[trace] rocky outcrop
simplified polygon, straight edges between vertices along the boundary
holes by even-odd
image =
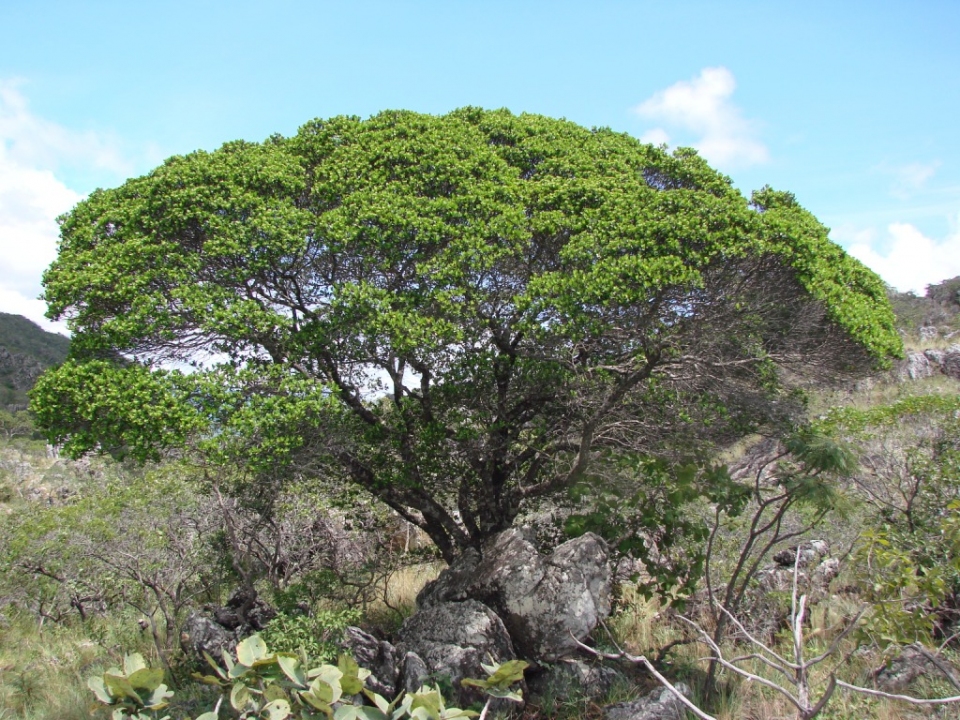
[[[224,607],[206,606],[203,611],[190,613],[181,629],[180,640],[181,648],[187,656],[205,664],[204,652],[219,661],[223,650],[231,655],[239,641],[265,628],[268,622],[276,616],[276,611],[260,599],[254,590],[241,588],[232,594]]]
[[[494,537],[484,548],[483,556],[469,555],[446,571],[418,596],[418,605],[427,608],[446,602],[472,598],[493,609],[502,619],[519,654],[526,658],[541,661],[553,661],[578,653],[576,641],[584,639],[610,611],[612,576],[605,544],[598,536],[589,533],[561,545],[549,556],[542,556],[519,529],[510,529]]]
[[[364,681],[367,687],[385,698],[393,700],[397,693],[397,684],[400,672],[400,664],[396,648],[389,642],[380,640],[358,628],[353,626],[345,628],[341,643],[342,649],[351,655],[359,665],[373,673]]]
[[[643,698],[634,701],[609,705],[604,710],[604,720],[684,720],[686,716],[685,707],[674,692],[666,688],[661,688],[653,691]],[[674,685],[685,697],[689,698],[691,693],[689,687],[682,683]]]
[[[205,654],[220,662],[224,652],[231,656],[242,636],[234,630],[228,629],[217,623],[208,615],[198,612],[192,612],[188,616],[181,629],[180,640],[181,647],[185,654],[197,662],[206,665]]]
[[[897,376],[902,380],[920,380],[939,373],[955,379],[960,379],[960,344],[954,344],[945,350],[929,349],[922,352],[917,351],[908,353],[905,359],[901,361],[897,369]]]
[[[397,634],[397,654],[404,658],[401,674],[405,691],[416,691],[424,682],[444,678],[449,681],[460,708],[483,699],[483,693],[475,688],[463,688],[459,682],[466,677],[483,678],[487,676],[480,663],[499,664],[516,658],[513,643],[502,620],[488,607],[474,600],[460,602],[442,602],[421,610],[406,620]]]

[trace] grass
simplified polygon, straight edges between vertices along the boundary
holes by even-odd
[[[153,642],[130,629],[125,622],[110,618],[69,626],[48,624],[41,626],[32,619],[13,615],[0,628],[0,718],[21,718],[25,720],[72,720],[89,719],[93,697],[86,686],[87,678],[122,662],[123,653],[139,652],[149,659]]]
[[[664,671],[672,681],[685,681],[694,691],[694,702],[721,720],[787,720],[795,717],[795,709],[784,697],[775,691],[727,672],[720,675],[721,693],[708,706],[701,696],[697,681],[704,676],[710,651],[705,644],[696,642],[673,647],[664,666]],[[632,654],[655,656],[658,649],[685,636],[682,625],[655,600],[647,600],[626,587],[621,594],[620,603],[608,625],[618,644]],[[950,706],[939,709],[916,707],[904,703],[837,690],[820,716],[825,720],[919,720],[923,718],[960,718],[960,707]],[[805,648],[806,657],[812,657],[825,650],[845,625],[842,621],[855,613],[858,602],[841,594],[834,594],[812,609]],[[819,665],[811,683],[814,697],[826,687],[829,671],[833,670],[844,656],[850,656],[837,674],[847,681],[870,686],[873,671],[882,666],[885,658],[877,648],[857,648],[852,639],[842,643],[836,656],[838,662]],[[943,676],[928,673],[916,681],[907,693],[919,697],[944,697],[957,693]],[[761,677],[779,682],[783,679],[763,663],[755,662],[744,667]],[[751,653],[747,646],[728,641],[723,646],[725,658]],[[791,657],[792,647],[784,632],[774,639],[776,650],[786,657]],[[701,625],[710,630],[707,619],[697,618]]]

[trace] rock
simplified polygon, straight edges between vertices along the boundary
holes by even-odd
[[[919,336],[921,340],[933,340],[939,337],[939,329],[934,326],[923,326],[919,328]]]
[[[840,574],[840,561],[836,558],[827,558],[820,563],[814,570],[811,576],[811,582],[813,587],[818,589],[819,592],[825,594],[829,585]]]
[[[686,716],[685,706],[672,691],[666,688],[661,688],[653,691],[643,698],[634,701],[609,705],[604,710],[604,720],[684,720]],[[678,683],[674,686],[688,699],[691,694],[689,687],[683,683]]]
[[[923,352],[924,356],[929,360],[929,362],[939,370],[943,360],[944,352],[943,350],[933,349],[928,349]]]
[[[797,561],[797,554],[799,549],[800,555],[799,567],[803,568],[807,567],[813,563],[817,563],[829,553],[829,544],[822,540],[814,540],[802,544],[802,545],[784,549],[776,553],[773,557],[774,562],[779,566],[792,569]]]
[[[460,602],[469,599],[468,590],[476,576],[476,571],[480,561],[480,554],[475,548],[468,548],[456,559],[455,563],[445,570],[434,580],[427,583],[418,594],[416,600],[417,607],[421,609],[432,607],[445,602]]]
[[[277,613],[274,609],[260,599],[254,589],[241,587],[234,591],[224,607],[213,609],[214,618],[219,624],[229,629],[238,629],[244,637],[265,628],[269,621],[276,617]]]
[[[882,691],[890,693],[900,693],[908,687],[911,682],[922,675],[930,673],[941,674],[935,663],[914,647],[906,647],[900,654],[875,673],[874,677],[877,688]]]
[[[502,619],[520,655],[529,659],[551,662],[577,653],[579,649],[574,639],[582,640],[610,613],[612,576],[606,546],[602,539],[591,533],[559,545],[550,556],[542,556],[520,530],[514,528],[501,533],[489,541],[478,564],[472,555],[443,573],[433,588],[426,588],[418,599],[422,606],[428,606],[441,598],[470,597],[493,609]]]
[[[388,642],[381,641],[357,627],[348,626],[345,630],[340,644],[357,662],[359,666],[368,670],[372,673],[365,681],[367,687],[390,701],[396,696],[399,671],[396,648]]]
[[[409,693],[418,691],[430,678],[430,671],[423,659],[413,652],[407,652],[402,661],[400,676],[400,685],[399,689]]]
[[[794,547],[777,552],[774,557],[775,564],[756,572],[755,585],[748,590],[742,602],[739,618],[750,631],[759,636],[771,637],[779,630],[789,625],[789,599],[792,593],[794,577],[794,563],[798,549]],[[799,545],[800,559],[797,580],[799,594],[807,595],[807,608],[821,601],[827,596],[830,582],[839,575],[840,567],[839,559],[826,557],[829,548],[824,541],[813,541]]]
[[[187,656],[195,658],[206,667],[205,653],[209,654],[215,661],[221,662],[223,652],[232,655],[237,644],[241,638],[235,630],[230,630],[215,622],[212,618],[197,612],[192,612],[188,616],[181,630],[180,639],[181,648]]]
[[[182,627],[180,639],[183,651],[189,656],[195,657],[202,665],[207,665],[202,652],[208,652],[215,660],[220,661],[222,649],[232,655],[237,643],[244,638],[261,630],[277,615],[276,611],[260,599],[252,588],[239,588],[231,596],[224,607],[205,607],[205,613],[197,612],[191,613]]]
[[[940,369],[943,374],[956,379],[960,379],[960,345],[952,345],[943,355],[940,364]]]
[[[481,666],[481,662],[497,664],[516,658],[511,638],[500,618],[489,608],[474,600],[460,602],[444,602],[422,609],[404,622],[397,634],[397,652],[404,657],[402,676],[404,687],[410,690],[410,684],[417,684],[416,690],[425,677],[448,679],[459,707],[464,707],[484,699],[483,692],[475,688],[465,688],[460,685],[461,680],[468,677],[483,678],[487,676]],[[426,669],[426,673],[415,663],[421,661]],[[408,657],[411,652],[416,658]]]
[[[900,366],[898,374],[901,380],[918,380],[929,377],[938,369],[935,364],[931,364],[930,360],[926,354],[919,352],[910,352]]]
[[[601,663],[593,663],[578,659],[568,659],[542,666],[527,679],[531,698],[540,698],[544,697],[561,698],[576,696],[593,701],[607,694],[617,683],[626,682],[625,676],[613,668]]]

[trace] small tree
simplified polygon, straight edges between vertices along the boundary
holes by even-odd
[[[792,420],[799,403],[788,391],[810,375],[837,377],[881,365],[901,352],[883,285],[876,276],[827,239],[827,231],[788,194],[765,188],[748,200],[690,149],[669,153],[621,134],[538,116],[466,108],[441,117],[404,112],[310,122],[294,137],[228,144],[215,152],[178,157],[117,189],[97,191],[62,218],[60,255],[44,277],[50,318],[66,318],[73,332],[72,359],[40,380],[32,398],[42,428],[72,454],[94,449],[144,458],[185,443],[210,456],[238,455],[263,478],[283,475],[289,467],[357,483],[428,534],[447,559],[510,526],[523,506],[575,483],[598,458],[624,452],[682,455]]]

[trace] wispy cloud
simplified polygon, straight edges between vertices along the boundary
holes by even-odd
[[[912,291],[922,295],[927,286],[960,275],[960,231],[955,231],[940,239],[934,239],[926,236],[911,223],[890,223],[882,234],[871,229],[839,228],[831,235],[847,248],[848,252],[872,269],[886,282],[902,292]]]
[[[133,168],[110,139],[89,131],[75,131],[33,114],[23,93],[21,81],[0,81],[0,311],[22,314],[48,328],[64,331],[63,327],[44,320],[45,304],[38,299],[42,271],[55,259],[58,236],[57,216],[67,211],[82,198],[81,194],[67,186],[56,174],[65,166],[93,168],[124,177]]]
[[[639,116],[663,124],[644,133],[640,138],[646,142],[670,143],[669,129],[676,128],[693,133],[699,137],[692,143],[705,158],[722,168],[739,167],[763,163],[769,160],[768,148],[757,138],[757,123],[744,117],[741,109],[731,100],[737,84],[733,75],[726,67],[704,68],[698,76],[688,81],[681,81],[656,93],[633,109]]]
[[[883,166],[879,169],[894,178],[889,192],[895,198],[904,200],[909,199],[925,189],[928,181],[934,176],[941,163],[937,161],[927,163],[915,162],[893,167]]]

